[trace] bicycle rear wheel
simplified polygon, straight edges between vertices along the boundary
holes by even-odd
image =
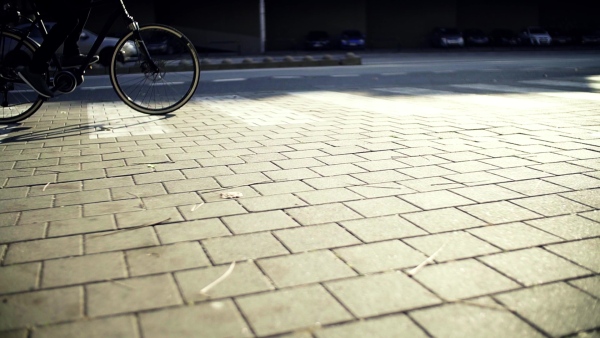
[[[196,50],[190,41],[180,32],[168,26],[154,24],[140,27],[139,33],[143,42],[149,53],[151,60],[147,60],[145,56],[141,51],[142,45],[135,42],[135,35],[132,31],[118,41],[110,65],[110,76],[111,82],[117,94],[123,102],[135,110],[148,114],[167,114],[180,108],[190,100],[199,84],[200,66]],[[157,66],[153,70],[153,63]]]
[[[37,48],[37,44],[31,40],[25,38],[20,45],[21,36],[18,33],[10,31],[0,31],[0,124],[6,124],[19,122],[29,117],[39,109],[45,100],[40,96],[18,77],[17,73],[18,68],[28,66],[30,60],[33,53]]]

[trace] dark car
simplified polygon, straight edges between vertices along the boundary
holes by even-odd
[[[430,42],[432,46],[437,47],[464,47],[464,40],[461,31],[455,28],[448,28],[436,27],[431,33],[430,38]]]
[[[305,38],[304,45],[305,49],[312,50],[320,50],[329,49],[331,46],[331,41],[330,37],[328,33],[324,31],[310,31]]]
[[[365,49],[366,45],[365,36],[358,30],[345,30],[340,34],[339,47],[342,49]]]
[[[465,29],[463,32],[463,36],[465,45],[472,46],[486,46],[489,44],[490,40],[487,34],[486,34],[480,29]]]
[[[549,28],[548,31],[552,39],[552,44],[557,45],[571,45],[574,41],[573,37],[571,33],[563,29],[557,28]]]
[[[594,30],[586,31],[582,32],[579,36],[579,42],[583,45],[600,45],[600,29],[596,30]]]
[[[504,29],[494,29],[491,33],[491,41],[493,45],[500,46],[516,46],[521,44],[521,40],[515,32],[509,29]]]

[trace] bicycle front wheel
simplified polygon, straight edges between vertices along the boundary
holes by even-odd
[[[27,38],[23,37],[18,33],[7,30],[0,32],[0,124],[8,124],[18,122],[27,118],[37,111],[45,100],[20,79],[17,73],[19,68],[28,66],[30,60],[38,44]]]
[[[117,94],[122,101],[133,109],[146,114],[167,114],[180,108],[190,100],[198,86],[200,75],[200,65],[197,53],[191,42],[180,32],[168,26],[154,24],[140,27],[139,32],[141,41],[136,41],[136,35],[134,31],[121,38],[115,47],[110,66],[110,80]],[[149,60],[142,51],[144,47],[149,51]]]

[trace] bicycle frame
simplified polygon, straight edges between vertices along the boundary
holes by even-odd
[[[150,69],[155,72],[158,68],[151,58],[148,51],[139,34],[139,23],[128,13],[123,0],[93,0],[89,6],[82,7],[88,9],[100,6],[114,4],[118,4],[117,8],[109,16],[106,22],[98,34],[98,36],[87,55],[86,61],[80,67],[75,69],[74,72],[77,76],[83,76],[92,58],[98,51],[102,43],[107,36],[109,31],[117,20],[119,16],[123,17],[127,24],[127,28],[133,31],[136,43],[138,49],[149,63]],[[34,11],[34,18],[28,31],[27,36],[35,26],[40,30],[42,37],[45,39],[48,33],[41,14],[37,10],[34,0],[30,0],[30,4]],[[58,57],[54,52],[52,59],[58,71],[62,70]]]

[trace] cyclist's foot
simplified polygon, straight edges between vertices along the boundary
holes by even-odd
[[[35,91],[40,95],[44,97],[49,98],[53,97],[53,93],[48,86],[45,75],[31,72],[28,67],[24,67],[23,69],[18,72],[19,77]]]
[[[87,55],[83,54],[78,54],[80,55],[66,56],[63,55],[62,59],[61,64],[63,68],[75,68],[79,67],[86,61]],[[89,65],[93,64],[99,61],[99,56],[97,55],[93,55],[89,63],[87,64]]]

